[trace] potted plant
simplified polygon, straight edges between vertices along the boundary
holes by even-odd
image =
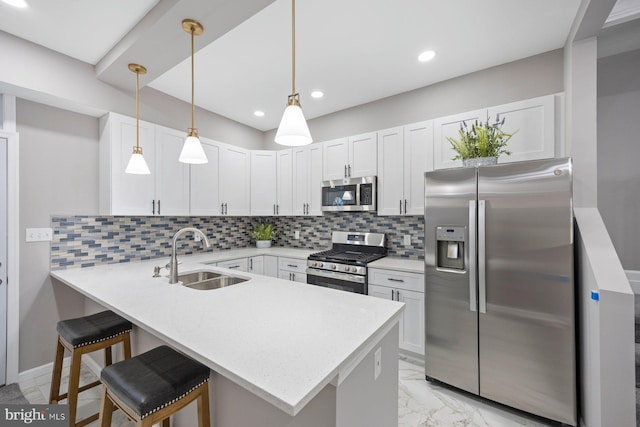
[[[506,149],[507,143],[517,131],[510,133],[504,132],[502,129],[505,119],[500,120],[498,115],[495,123],[489,124],[489,117],[485,123],[476,121],[470,128],[464,120],[461,124],[459,131],[459,138],[446,137],[453,149],[458,154],[451,160],[462,160],[465,167],[470,167],[497,163],[497,158],[503,154],[509,155],[512,153]]]
[[[256,240],[256,247],[260,248],[264,248],[271,247],[271,242],[276,236],[276,231],[275,226],[269,223],[265,222],[259,222],[254,224],[252,233],[251,234],[252,238]]]

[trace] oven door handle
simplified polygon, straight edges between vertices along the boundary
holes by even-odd
[[[343,280],[348,282],[359,283],[366,283],[366,277],[364,276],[345,273],[336,272],[330,271],[326,271],[313,268],[307,268],[304,272],[308,275],[329,278],[339,280]]]

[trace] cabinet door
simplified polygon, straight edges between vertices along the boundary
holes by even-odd
[[[393,288],[390,288],[382,286],[369,284],[368,287],[368,295],[384,299],[391,300],[393,299],[393,293],[392,295]]]
[[[250,215],[250,160],[249,151],[241,148],[224,144],[226,145],[221,149],[220,166],[220,190],[221,197],[220,202],[225,204],[225,215],[244,216]]]
[[[155,160],[155,128],[153,124],[139,121],[139,144],[143,151],[144,158],[151,172],[150,175],[125,174],[125,170],[136,142],[136,121],[132,118],[112,113],[102,119],[105,124],[101,127],[100,144],[101,168],[100,197],[101,203],[100,210],[102,214],[119,215],[153,215],[152,207],[155,197],[155,177],[158,172]]]
[[[277,163],[276,152],[272,151],[251,151],[251,215],[262,216],[270,216],[275,215],[275,208],[277,201],[277,170],[276,165]]]
[[[186,136],[185,132],[172,129],[161,126],[156,126],[155,138],[156,142],[156,167],[157,171],[155,175],[156,185],[156,206],[158,215],[188,215],[190,199],[189,186],[190,181],[189,172],[189,165],[178,161]]]
[[[424,215],[424,199],[425,195],[424,184],[425,180],[424,173],[433,170],[433,121],[427,121],[404,126],[404,199],[406,202],[404,213],[408,215]]]
[[[248,258],[240,258],[236,259],[218,262],[216,266],[220,267],[238,271],[248,272]]]
[[[276,215],[292,215],[293,209],[293,191],[292,187],[293,173],[293,149],[288,149],[284,150],[276,151],[277,159],[277,208]]]
[[[309,178],[309,153],[310,155],[309,146],[297,147],[293,149],[292,154],[293,158],[292,201],[292,215],[306,215],[306,205],[308,202]]]
[[[190,179],[191,183],[190,196],[190,215],[220,215],[219,176],[220,144],[208,139],[201,138],[201,142],[206,155],[208,159],[208,163],[199,165],[191,165]]]
[[[396,300],[405,303],[405,309],[401,319],[399,327],[400,331],[400,340],[399,345],[401,349],[424,355],[425,326],[424,307],[424,293],[405,290],[396,290]]]
[[[350,177],[377,176],[377,133],[370,133],[349,137],[349,164],[348,173]]]
[[[477,121],[485,121],[487,117],[487,110],[484,109],[440,118],[434,120],[434,170],[463,166],[460,160],[455,161],[451,159],[456,156],[456,152],[451,148],[450,142],[445,137],[459,138],[459,130],[463,120],[469,127]]]
[[[265,255],[264,257],[264,263],[263,274],[270,277],[278,277],[278,257]]]
[[[324,166],[323,179],[325,180],[340,179],[345,178],[347,173],[347,167],[349,159],[349,145],[348,138],[341,138],[330,141],[323,142]]]
[[[321,206],[321,192],[323,177],[323,152],[321,144],[312,144],[307,147],[309,154],[309,173],[307,207],[307,214],[318,216],[322,215]]]
[[[285,280],[293,281],[301,283],[307,283],[307,278],[305,273],[301,273],[283,270],[279,270],[279,278]]]
[[[264,257],[262,256],[256,256],[252,257],[248,257],[248,271],[255,274],[260,274],[260,275],[264,274]]]
[[[497,117],[505,120],[502,130],[508,133],[516,132],[508,143],[507,148],[513,154],[499,157],[499,163],[549,158],[553,158],[555,154],[555,102],[554,95],[541,97],[489,108],[488,113],[490,122],[495,121]]]
[[[401,127],[378,131],[378,179],[377,183],[378,189],[378,202],[377,211],[378,215],[398,215],[402,214],[404,194],[403,196],[404,159],[403,128]]]

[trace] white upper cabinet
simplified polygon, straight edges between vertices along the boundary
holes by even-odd
[[[100,210],[101,214],[120,215],[189,215],[189,166],[178,162],[178,157],[185,137],[185,133],[141,121],[139,123],[140,145],[143,151],[143,155],[152,174],[146,175],[125,174],[125,170],[136,141],[136,119],[111,113],[100,119]]]
[[[277,198],[276,205],[276,215],[292,215],[293,211],[293,189],[292,185],[293,175],[293,149],[284,149],[276,152],[277,158],[277,190],[276,194]]]
[[[296,147],[292,150],[293,160],[293,177],[292,181],[293,199],[293,215],[321,215],[321,189],[323,177],[323,149],[322,144],[312,144],[304,147]]]
[[[273,151],[259,151],[255,150],[251,152],[251,214],[257,216],[270,216],[276,214],[277,194],[277,152]]]
[[[223,215],[244,216],[250,215],[250,155],[248,150],[234,146],[225,144],[221,147],[220,156],[220,202]]]
[[[221,144],[212,140],[206,138],[200,137],[203,148],[208,159],[208,163],[191,166],[190,180],[191,184],[190,193],[190,211],[191,215],[197,215],[216,216],[221,215],[220,188],[219,168]]]
[[[512,154],[499,156],[498,162],[503,163],[555,157],[556,134],[555,125],[555,95],[548,95],[542,97],[534,98],[479,110],[436,119],[434,121],[434,169],[440,169],[461,166],[463,162],[450,160],[456,155],[446,137],[458,138],[460,126],[464,120],[469,127],[476,122],[495,122],[498,117],[505,120],[502,130],[508,133],[516,132],[508,143],[507,148]]]
[[[464,121],[469,127],[477,120],[478,122],[486,120],[487,109],[483,109],[434,119],[434,169],[442,169],[462,166],[462,160],[451,160],[456,156],[456,152],[451,148],[451,143],[445,138],[450,137],[458,139],[460,127]]]
[[[426,121],[401,127],[392,128],[378,132],[378,215],[422,215],[424,211],[424,173],[433,169],[432,157],[433,147],[433,121]]]
[[[490,122],[495,121],[497,117],[505,120],[502,130],[508,133],[516,132],[508,143],[507,148],[512,154],[508,156],[504,155],[498,158],[499,163],[549,158],[555,157],[555,100],[554,94],[542,97],[535,98],[494,107],[488,108],[488,115]]]
[[[377,175],[377,134],[373,132],[330,141],[323,142],[324,158],[324,180],[329,180],[353,177],[373,176]]]
[[[159,172],[154,175],[156,183],[157,215],[189,215],[190,195],[190,166],[178,161],[179,156],[186,137],[186,132],[155,125],[156,154],[156,168]],[[202,165],[193,165],[197,167]]]

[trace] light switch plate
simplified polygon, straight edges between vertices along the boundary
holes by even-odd
[[[51,228],[26,228],[26,242],[34,242],[47,241],[51,241],[53,232]]]
[[[404,246],[410,246],[411,244],[411,235],[404,235]]]
[[[294,239],[300,239],[300,231],[296,230],[295,232],[294,230]]]

